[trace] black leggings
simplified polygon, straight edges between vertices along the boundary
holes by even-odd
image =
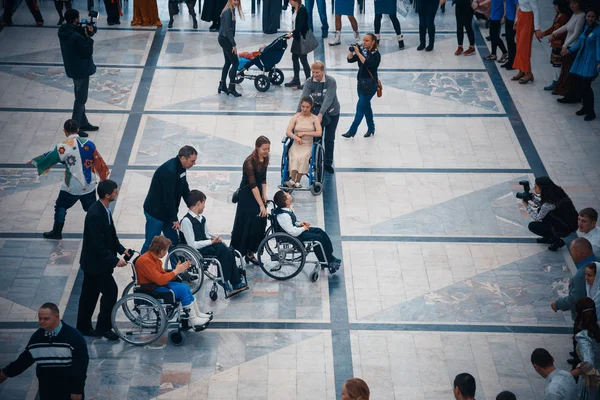
[[[301,63],[307,80],[310,76],[311,72],[309,64],[307,58],[307,54],[292,54],[293,69],[294,75],[293,80],[299,80],[300,64]]]
[[[582,97],[583,109],[589,113],[595,112],[594,107],[594,95],[592,87],[593,78],[584,78],[578,77],[578,81],[577,83],[581,82],[582,92]]]
[[[470,46],[474,46],[475,42],[473,26],[472,25],[472,21],[474,13],[471,8],[467,9],[462,9],[457,7],[455,11],[456,22],[457,32],[457,41],[459,46],[463,46],[464,36],[464,31],[466,30]]]
[[[173,19],[173,17],[177,12],[178,8],[178,4],[177,2],[169,1],[168,3],[168,7],[170,19]],[[185,2],[187,6],[190,15],[195,18],[196,14],[195,10],[196,0],[189,0]]]
[[[230,42],[226,37],[219,35],[218,37],[218,41],[223,51],[224,59],[224,64],[222,69],[221,78],[221,82],[226,83],[227,74],[229,76],[230,84],[233,84],[238,69],[239,61],[237,54],[232,53],[233,47]]]
[[[435,40],[435,24],[434,22],[436,13],[440,3],[436,1],[432,2],[431,0],[418,0],[423,3],[420,7],[419,16],[419,30],[420,44],[424,45],[426,38],[426,34],[428,34],[429,40],[430,45],[433,45]]]
[[[73,9],[72,8],[72,6],[71,1],[59,1],[55,0],[54,3],[56,9],[59,15],[60,19],[64,19],[63,12],[62,14],[63,8],[63,3],[67,10]]]
[[[497,20],[490,20],[490,26],[491,48],[491,54],[496,55],[497,48],[499,47],[503,55],[507,54],[507,50],[505,46],[503,41],[500,36],[501,26],[501,21]]]
[[[507,19],[505,23],[506,44],[508,49],[509,59],[510,65],[512,68],[512,63],[514,60],[516,53],[515,33],[514,28],[514,21],[509,20]]]
[[[397,14],[388,14],[393,25],[395,31],[397,35],[401,35],[401,28],[400,23],[396,15]],[[379,34],[381,29],[381,22],[383,14],[375,14],[375,18],[374,23],[375,34]]]

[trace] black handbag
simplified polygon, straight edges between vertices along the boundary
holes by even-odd
[[[231,201],[234,204],[238,203],[240,191],[250,185],[247,185],[243,187],[239,187],[233,192]]]

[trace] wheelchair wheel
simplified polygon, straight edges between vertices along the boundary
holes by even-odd
[[[134,322],[136,317],[135,316],[128,307],[128,305],[126,301],[122,306],[123,310],[122,309],[123,312],[131,322]],[[133,293],[133,289],[135,286],[135,282],[131,281],[123,290],[121,298],[123,298],[129,295],[129,294]]]
[[[319,272],[320,271],[316,270],[312,272],[311,273],[309,277],[311,282],[316,282],[319,278]]]
[[[265,249],[270,256],[272,256],[274,253],[273,249],[269,245],[273,243],[267,242],[265,245]],[[274,230],[272,226],[269,226],[265,232],[264,238],[271,236],[274,232]]]
[[[306,259],[306,252],[303,244],[296,238],[285,233],[277,232],[267,237],[260,243],[257,254],[258,261],[261,268],[269,277],[279,280],[285,280],[293,278],[300,273],[304,266]],[[266,248],[271,248],[274,254],[269,254]]]
[[[267,76],[263,74],[260,74],[255,78],[254,83],[256,89],[260,92],[264,92],[268,91],[271,85],[271,82]]]
[[[310,190],[311,194],[315,195],[316,196],[321,194],[322,193],[323,185],[319,182],[315,182],[317,181],[313,182],[313,185],[311,185]]]
[[[166,313],[159,301],[148,295],[140,293],[132,293],[120,299],[113,308],[111,319],[115,333],[122,339],[131,344],[139,346],[151,344],[162,336],[167,328],[168,322]],[[130,310],[131,314],[134,317],[132,321],[124,312],[125,309]]]
[[[234,79],[234,83],[236,84],[240,84],[244,81],[245,77],[244,75],[244,71],[242,70],[243,71],[238,71]]]
[[[173,330],[168,333],[168,341],[171,345],[176,346],[182,346],[185,342],[185,335],[181,332],[177,330]]]
[[[268,76],[272,84],[279,86],[280,85],[284,82],[284,75],[283,71],[277,68],[275,68],[269,72]]]
[[[318,145],[315,156],[315,160],[313,164],[313,171],[314,181],[322,184],[324,180],[324,149],[322,145]]]
[[[202,259],[199,253],[191,247],[186,245],[178,245],[171,250],[166,259],[164,269],[167,271],[172,271],[177,263],[180,262],[191,261],[191,267],[185,272],[179,275],[179,278],[189,287],[193,294],[197,293],[203,284],[204,276],[202,269]]]

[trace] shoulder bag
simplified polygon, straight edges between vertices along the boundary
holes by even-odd
[[[376,80],[370,71],[369,68],[366,67],[367,71],[374,82],[376,82],[377,86],[377,98],[382,97],[383,89],[383,88],[382,84],[380,80]]]
[[[233,192],[231,201],[234,204],[238,203],[239,197],[239,195],[241,191],[242,190],[249,186],[249,184],[243,187],[239,187]]]

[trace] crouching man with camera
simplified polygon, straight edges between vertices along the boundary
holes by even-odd
[[[522,193],[517,193],[516,197],[523,201],[527,211],[534,221],[528,224],[528,228],[531,232],[542,237],[537,239],[537,243],[546,243],[551,245],[547,248],[552,251],[556,251],[565,245],[563,238],[569,235],[577,230],[578,222],[578,214],[571,200],[561,187],[557,186],[549,177],[540,177],[535,179],[534,191],[536,195],[530,192],[529,182],[525,181],[520,182],[524,189]]]
[[[93,60],[93,48],[94,42],[91,37],[95,32],[95,26],[94,19],[98,14],[94,11],[90,11],[90,20],[80,20],[79,10],[73,9],[65,11],[65,19],[67,23],[60,26],[58,33],[65,70],[68,77],[73,79],[75,98],[72,116],[72,119],[76,121],[80,128],[79,136],[84,137],[89,136],[83,131],[97,131],[99,128],[90,124],[86,116],[85,110],[85,106],[88,97],[89,81],[89,77],[96,72],[96,67]]]

